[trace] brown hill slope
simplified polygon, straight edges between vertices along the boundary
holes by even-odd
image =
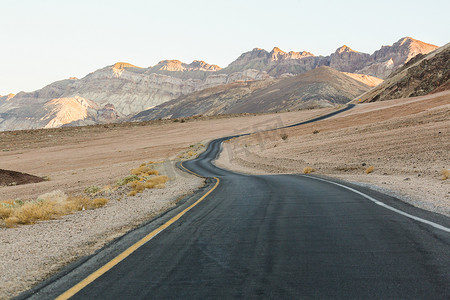
[[[340,72],[328,67],[320,67],[308,72],[295,76],[274,80],[243,82],[238,82],[201,91],[167,102],[149,110],[144,111],[134,116],[131,120],[149,120],[161,118],[173,118],[184,117],[201,114],[207,115],[243,113],[272,112],[330,106],[345,103],[368,90],[370,87]]]
[[[450,42],[444,46],[426,55],[418,55],[412,59],[400,69],[393,73],[382,83],[364,94],[360,98],[362,102],[368,102],[381,101],[399,98],[406,98],[416,96],[420,96],[435,92],[443,91],[450,88]],[[354,102],[360,101],[357,98]]]

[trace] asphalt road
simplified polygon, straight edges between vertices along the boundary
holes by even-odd
[[[206,177],[214,177],[203,190],[180,206],[110,245],[95,255],[69,267],[60,274],[25,295],[21,298],[51,299],[67,291],[143,237],[175,217],[184,210],[197,203],[175,221],[112,267],[75,293],[72,299],[227,299],[231,298],[262,299],[450,299],[450,218],[415,208],[390,197],[364,188],[354,187],[360,194],[332,183],[301,175],[281,175],[253,176],[235,173],[215,167],[211,162],[218,155],[222,139],[211,142],[207,150],[195,160],[184,162],[182,167]],[[389,209],[374,200],[385,204],[394,209]],[[212,189],[206,198],[200,197]]]

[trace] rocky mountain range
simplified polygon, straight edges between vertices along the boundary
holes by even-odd
[[[420,54],[412,59],[402,67],[391,74],[385,81],[361,96],[356,102],[370,102],[418,96],[422,96],[431,93],[435,93],[450,89],[450,43],[445,45],[426,55]]]
[[[269,79],[261,81],[236,82],[199,91],[167,102],[156,107],[142,112],[131,118],[131,121],[142,121],[158,119],[188,117],[196,115],[206,115],[273,112],[323,107],[346,103],[370,89],[368,85],[330,67],[322,66],[299,75],[277,79]]]
[[[322,66],[328,66],[340,71],[378,77],[384,78],[417,54],[426,54],[438,47],[409,38],[402,38],[391,46],[385,46],[371,55],[354,51],[345,46],[339,48],[329,56],[315,56],[308,52],[285,52],[276,47],[270,52],[257,48],[243,54],[225,68],[198,60],[188,64],[175,60],[164,60],[152,67],[141,68],[128,63],[118,63],[98,70],[89,74],[82,79],[72,78],[55,82],[39,90],[32,92],[21,92],[17,94],[0,97],[0,130],[12,130],[49,127],[57,127],[69,124],[85,125],[106,122],[115,122],[171,100],[210,88],[242,81],[256,81],[283,78],[300,74]],[[373,83],[380,81],[376,79]]]
[[[384,79],[394,70],[400,67],[405,63],[418,54],[426,54],[438,48],[437,46],[425,43],[408,37],[405,37],[390,46],[384,46],[370,55],[366,53],[358,52],[345,45],[337,49],[334,53],[329,56],[315,56],[311,53],[305,51],[301,52],[285,52],[276,47],[270,52],[260,48],[256,48],[251,51],[244,53],[236,60],[224,69],[217,71],[220,73],[230,73],[247,69],[256,69],[262,71],[266,71],[270,76],[279,77],[285,74],[300,74],[321,66],[329,66],[339,71],[346,72],[364,74]]]

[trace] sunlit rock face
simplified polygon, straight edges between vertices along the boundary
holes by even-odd
[[[411,59],[400,68],[396,70],[382,83],[362,95],[359,98],[361,102],[371,102],[419,96],[446,91],[450,89],[450,42],[426,55],[420,54]],[[392,64],[396,63],[392,58]]]
[[[385,78],[417,54],[426,54],[439,47],[416,40],[406,36],[390,46],[385,46],[371,54],[364,53],[356,51],[345,45],[337,49],[334,53],[329,56],[314,56],[312,53],[304,51],[298,52],[291,51],[287,53],[276,47],[270,52],[260,48],[256,48],[251,51],[244,53],[227,67],[218,72],[227,74],[240,71],[251,68],[267,72],[270,76],[277,77],[285,76],[285,74],[294,75],[300,74],[321,66],[328,66],[343,72],[357,73],[369,75],[381,78]]]
[[[127,63],[120,62],[93,72],[81,79],[72,78],[53,83],[39,90],[29,93],[21,92],[16,95],[11,95],[0,97],[0,130],[11,130],[35,128],[69,126],[75,124],[81,125],[116,121],[121,118],[158,105],[181,96],[189,94],[200,90],[235,81],[261,80],[269,77],[265,71],[247,70],[230,74],[216,74],[220,67],[208,64],[202,61],[195,61],[190,64],[186,64],[173,60],[161,62],[155,66],[147,68],[140,68]]]

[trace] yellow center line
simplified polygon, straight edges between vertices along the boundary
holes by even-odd
[[[68,299],[77,293],[91,283],[101,276],[116,265],[134,252],[143,245],[181,218],[185,214],[194,207],[206,198],[212,191],[216,189],[220,182],[220,181],[217,177],[213,177],[216,181],[215,185],[204,195],[194,203],[182,211],[165,223],[134,244],[107,263],[74,286],[56,298],[58,300]],[[197,176],[201,176],[185,168],[181,163],[182,168],[191,173]]]

